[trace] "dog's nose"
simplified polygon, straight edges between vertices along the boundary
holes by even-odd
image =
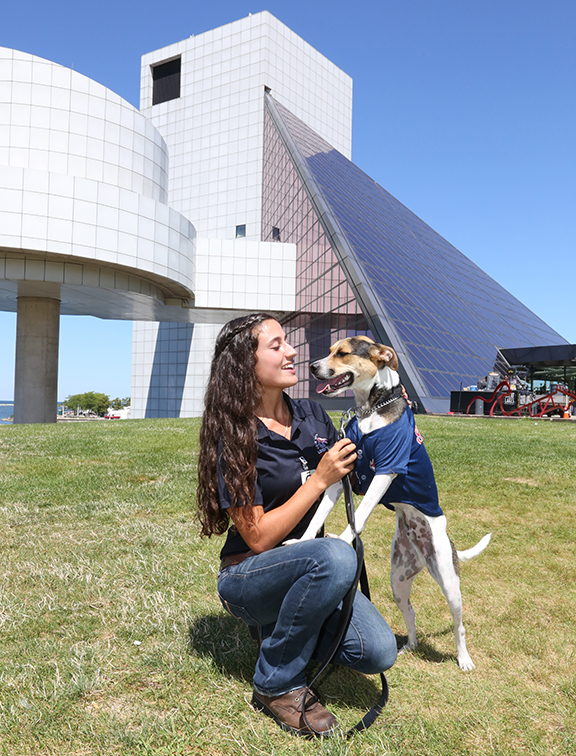
[[[312,363],[311,363],[309,367],[313,375],[315,375],[319,365],[319,361],[317,361]]]

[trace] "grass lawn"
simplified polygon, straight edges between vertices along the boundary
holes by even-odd
[[[249,706],[255,649],[246,628],[222,612],[215,590],[221,539],[200,540],[193,515],[199,420],[162,420],[0,427],[0,755],[184,754],[225,755],[371,754],[380,755],[539,754],[547,756],[576,753],[576,489],[575,484],[576,424],[567,422],[422,416],[417,421],[431,456],[451,536],[459,549],[470,547],[489,530],[494,534],[488,550],[461,569],[468,648],[477,668],[467,675],[458,669],[450,613],[437,585],[423,573],[412,590],[421,642],[416,652],[402,655],[389,673],[390,703],[371,729],[348,740],[306,741],[287,735]],[[395,518],[381,507],[372,516],[363,538],[373,598],[403,644],[406,631],[389,589],[389,553]],[[319,685],[318,694],[347,728],[378,699],[378,679],[336,669]],[[329,520],[329,530],[338,532],[344,525],[343,505]]]

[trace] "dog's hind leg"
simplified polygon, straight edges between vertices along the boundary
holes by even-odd
[[[459,666],[464,671],[471,671],[475,666],[467,650],[462,615],[462,599],[460,587],[458,555],[455,548],[446,531],[446,517],[427,518],[431,526],[435,548],[433,553],[427,560],[427,566],[430,573],[439,585],[449,605],[453,620],[456,646]]]
[[[402,613],[407,630],[408,637],[406,643],[400,651],[414,650],[417,645],[417,634],[415,616],[415,612],[410,601],[410,594],[415,575],[406,579],[402,574],[394,573],[394,570],[391,574],[391,586],[394,599],[398,607]]]
[[[394,599],[403,616],[408,635],[407,643],[402,650],[414,650],[417,645],[417,636],[415,616],[415,612],[410,601],[410,595],[413,581],[416,576],[425,566],[425,562],[421,554],[412,541],[410,534],[410,528],[402,510],[396,509],[396,529],[392,545],[391,556],[391,586]]]

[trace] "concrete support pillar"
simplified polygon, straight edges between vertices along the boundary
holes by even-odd
[[[18,296],[17,305],[17,320],[15,378],[14,424],[56,422],[57,406],[58,352],[59,340],[60,299],[35,296]]]

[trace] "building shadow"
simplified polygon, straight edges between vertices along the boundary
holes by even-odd
[[[194,328],[194,324],[171,323],[159,322],[145,414],[145,418],[170,417],[180,417],[182,401],[186,380],[190,350]]]

